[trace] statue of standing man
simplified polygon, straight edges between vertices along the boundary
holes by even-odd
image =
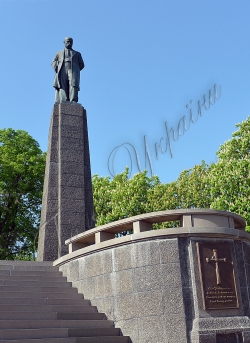
[[[84,63],[82,57],[80,53],[72,49],[73,43],[73,39],[69,37],[64,38],[65,49],[58,52],[52,62],[52,66],[56,73],[55,75],[53,87],[56,89],[55,100],[56,103],[60,103],[64,101],[78,102],[78,92],[80,89],[80,72],[84,67]]]

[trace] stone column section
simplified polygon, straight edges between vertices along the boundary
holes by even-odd
[[[64,242],[71,237],[94,227],[94,216],[90,161],[87,126],[86,111],[80,104],[69,103],[65,102],[54,106],[54,110],[52,115],[49,139],[49,147],[47,156],[43,199],[39,237],[38,252],[38,261],[47,260],[52,261],[68,253],[68,248]]]
[[[38,248],[38,261],[51,260],[55,260],[58,255],[58,237],[57,233],[58,229],[58,150],[57,146],[58,142],[58,128],[59,106],[55,105],[51,118],[48,142],[48,148],[46,162],[44,185],[43,191],[42,208],[41,214],[39,235]]]

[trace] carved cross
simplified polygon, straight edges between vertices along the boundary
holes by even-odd
[[[226,262],[226,258],[218,258],[217,249],[213,249],[213,256],[210,258],[206,258],[206,262],[214,262],[216,267],[216,273],[217,285],[221,284],[222,283],[221,281],[219,269],[219,262]]]

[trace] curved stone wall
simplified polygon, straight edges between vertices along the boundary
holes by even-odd
[[[107,318],[115,321],[116,326],[121,327],[124,335],[129,335],[133,342],[166,342],[166,336],[177,342],[181,336],[186,336],[185,329],[185,323],[184,306],[182,296],[182,288],[183,284],[180,267],[180,258],[177,238],[174,239],[161,239],[143,242],[138,242],[95,253],[70,262],[60,267],[63,272],[85,298],[90,299],[92,304],[97,306],[99,311],[105,313]],[[174,321],[175,327],[174,332],[171,328]]]
[[[193,343],[204,342],[215,343],[219,342],[220,337],[237,342],[244,337],[244,342],[250,342],[249,301],[250,278],[247,273],[250,269],[250,235],[244,232],[244,228],[225,228],[215,224],[210,227],[196,227],[195,230],[179,228],[150,231],[119,238],[115,240],[104,242],[75,251],[54,262],[73,284],[86,299],[90,299],[92,304],[97,306],[99,312],[104,312],[109,320],[113,320],[116,326],[121,328],[123,334],[131,337],[132,343]],[[202,292],[200,282],[196,242],[207,242],[211,243],[226,242],[230,245],[232,252],[239,303],[239,308],[219,310],[205,310],[202,306]]]

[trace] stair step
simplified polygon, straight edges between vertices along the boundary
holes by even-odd
[[[48,320],[0,320],[0,329],[21,329],[56,328],[109,328],[113,327],[113,321],[105,320],[99,319],[101,320]]]
[[[51,265],[45,266],[47,265],[37,265],[37,263],[25,264],[25,263],[23,264],[17,264],[11,265],[13,264],[7,265],[1,265],[0,268],[2,270],[7,270],[24,271],[22,272],[31,271],[36,271],[34,272],[40,271],[44,271],[48,272],[49,271],[53,272],[58,271],[58,268]],[[3,262],[1,261],[0,261],[1,264]]]
[[[17,312],[8,311],[2,312],[0,310],[0,320],[19,320],[24,319],[24,320],[51,319],[57,319],[57,313],[55,312],[36,312],[38,311],[32,312],[27,312],[23,311]]]
[[[89,328],[70,328],[68,329],[68,333],[69,337],[85,337],[112,336],[120,336],[121,332],[120,328],[116,328],[112,327],[113,328],[93,328],[95,329]]]
[[[53,266],[35,266],[29,265],[31,266],[19,265],[21,266],[17,265],[19,266],[14,266],[13,270],[18,271],[24,271],[22,272],[31,271],[36,271],[34,272],[41,271],[47,272],[49,271],[53,272],[57,270],[59,270]]]
[[[18,288],[20,287],[24,287],[26,286],[34,288],[39,287],[54,287],[65,288],[69,288],[73,285],[72,284],[71,282],[63,281],[64,282],[58,281],[41,281],[37,280],[33,281],[27,281],[29,282],[22,280],[12,280],[8,279],[2,280],[0,278],[0,286],[10,286]]]
[[[9,287],[8,286],[8,290],[2,289],[0,292],[0,298],[24,298],[28,299],[33,298],[45,298],[56,299],[54,298],[61,299],[59,298],[68,299],[83,299],[83,295],[79,293],[76,292],[76,288],[74,292],[67,292],[67,293],[59,291],[57,292],[37,292],[33,290],[27,291],[27,289],[24,290],[26,291],[9,291]]]
[[[84,299],[83,298],[79,299],[55,299],[51,298],[53,299],[46,299],[46,303],[49,305],[69,305],[74,306],[72,305],[85,306],[89,306],[91,305],[90,300]]]
[[[105,337],[92,337],[80,338],[76,338],[74,343],[128,343],[130,342],[130,338],[127,336],[107,336]],[[44,343],[51,343],[49,342],[41,342]],[[72,341],[68,342],[71,343],[71,342]],[[53,343],[55,342],[50,342]],[[28,341],[27,343],[29,343]],[[34,343],[36,343],[35,341]]]
[[[75,305],[40,305],[39,307],[39,311],[44,312],[46,311],[51,312],[79,312],[88,313],[97,312],[96,306],[92,306],[88,305],[87,306]],[[32,305],[28,304],[30,305],[2,305],[0,308],[0,313],[8,311],[19,312],[25,311],[26,312],[34,312],[38,309],[36,304]]]
[[[13,260],[0,260],[0,264],[3,266],[7,265],[16,266],[34,266],[53,266],[53,262],[51,261],[31,261]],[[56,268],[55,266],[54,268]]]
[[[76,343],[76,338],[43,338],[41,339],[26,339],[8,340],[1,340],[1,343]],[[86,341],[86,342],[87,343],[100,343],[97,341]],[[81,343],[86,343],[85,342],[85,341],[84,342]],[[102,343],[102,341],[99,342]]]
[[[66,328],[50,328],[48,329],[45,328],[41,329],[6,329],[0,330],[0,341],[4,339],[7,340],[27,339],[40,338],[64,338],[68,337],[68,329]]]
[[[74,337],[68,338],[53,338],[35,339],[5,340],[1,340],[1,343],[129,343],[130,341],[129,337],[125,336],[107,336],[103,337],[89,337],[79,338],[81,337],[73,338]]]
[[[14,266],[5,265],[0,265],[0,271],[9,271],[14,268],[12,267]],[[1,260],[0,263],[2,262]]]
[[[67,282],[67,278],[63,276],[59,275],[60,276],[55,276],[52,274],[51,276],[37,275],[38,274],[30,275],[1,275],[0,273],[0,281],[5,280],[12,281],[16,280],[17,281],[34,281],[53,282]]]
[[[76,337],[86,337],[109,336],[120,336],[120,328],[44,328],[42,329],[0,329],[0,340],[22,339],[45,338],[55,338]]]
[[[69,313],[63,312],[58,312],[57,315],[57,319],[66,320],[105,320],[106,318],[105,314],[103,313],[96,312],[90,313],[81,313],[73,312]]]
[[[47,297],[39,298],[36,297],[32,298],[30,297],[29,299],[25,297],[13,297],[1,298],[0,296],[0,305],[28,305],[26,304],[33,305],[78,305],[85,306],[90,305],[90,301],[89,300],[85,300],[82,298],[78,299],[74,299],[56,298],[55,299],[51,298],[45,298]]]
[[[20,311],[12,312],[14,311],[9,311],[1,312],[0,310],[0,320],[43,320],[48,319],[76,320],[97,320],[101,319],[101,320],[105,319],[105,315],[103,313],[93,312],[47,312],[49,311],[43,312],[39,311],[39,312],[34,311],[36,312],[29,311],[31,312]]]
[[[77,291],[77,289],[76,288],[66,287],[60,287],[46,286],[43,286],[35,288],[35,291],[39,293],[40,292],[46,293],[57,292],[61,292],[76,293]],[[0,285],[0,293],[6,291],[6,287],[8,292],[13,292],[18,291],[25,292],[29,293],[30,291],[34,291],[34,288],[29,286],[9,286],[7,287],[3,285]]]
[[[63,276],[62,272],[57,270],[51,271],[34,271],[25,270],[25,272],[20,270],[11,270],[10,273],[10,275],[17,276],[17,275],[34,276]]]

